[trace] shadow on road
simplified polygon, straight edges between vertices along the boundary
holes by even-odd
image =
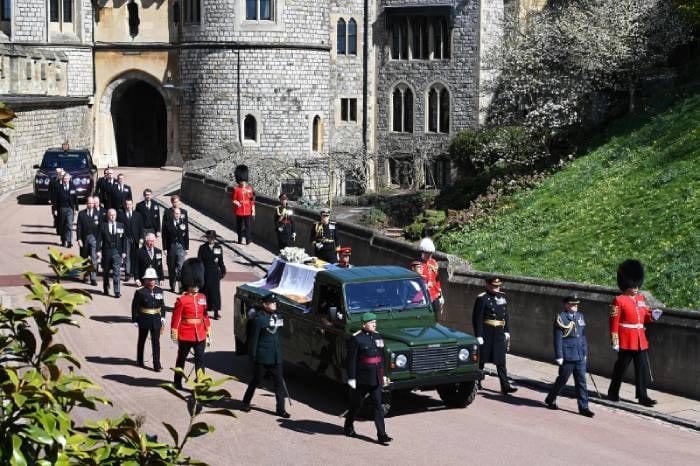
[[[100,316],[96,316],[92,315],[94,316],[90,316],[90,319],[96,321],[104,323],[131,323],[131,316],[118,316],[114,315]],[[97,294],[103,294],[100,292],[91,292]]]
[[[37,245],[41,245],[56,246],[60,246],[60,243],[58,242],[35,241],[22,241],[20,242],[24,244]]]
[[[54,230],[52,229],[56,228],[52,225],[44,225],[26,224],[22,224],[21,227],[26,228],[45,228]]]
[[[115,365],[122,365],[137,366],[136,361],[130,359],[117,357],[112,357],[90,356],[86,356],[85,360],[89,362],[98,364]]]
[[[25,230],[21,231],[21,234],[26,235],[47,235],[51,236],[55,235],[55,232],[51,231],[34,231]]]
[[[333,424],[321,421],[301,419],[302,420],[288,419],[279,419],[278,422],[280,427],[291,430],[295,432],[312,435],[318,434],[333,435],[344,435],[343,429],[340,424]]]
[[[21,194],[16,197],[17,203],[20,205],[32,205],[39,204],[39,203],[36,199],[33,193],[23,193],[25,194]]]
[[[101,377],[105,379],[110,380],[124,384],[129,386],[152,387],[157,387],[161,384],[166,383],[170,380],[162,379],[158,379],[142,377],[134,377],[122,374],[109,374]]]
[[[494,392],[490,391],[486,392],[482,391],[481,396],[487,399],[498,401],[509,404],[519,406],[525,406],[541,408],[546,408],[543,402],[522,397],[511,395],[506,396],[498,392]]]

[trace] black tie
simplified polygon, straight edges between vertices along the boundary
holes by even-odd
[[[114,225],[112,222],[110,225],[110,233],[113,237],[115,234]]]

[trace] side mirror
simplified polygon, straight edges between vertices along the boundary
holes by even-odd
[[[38,169],[41,167],[37,164],[34,164],[33,167],[34,169]]]

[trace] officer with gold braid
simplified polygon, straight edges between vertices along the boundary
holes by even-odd
[[[572,295],[564,298],[564,310],[557,314],[554,324],[553,332],[555,355],[555,360],[559,367],[559,373],[545,401],[546,406],[550,409],[558,409],[555,401],[560,391],[573,373],[579,413],[587,417],[593,417],[594,413],[588,408],[588,398],[586,380],[586,371],[588,346],[585,332],[586,324],[583,316],[578,310],[579,299],[577,295]]]
[[[141,279],[143,286],[137,289],[132,300],[132,320],[139,329],[137,348],[137,362],[140,367],[144,367],[144,348],[146,340],[150,332],[153,357],[153,367],[156,372],[160,372],[162,368],[160,361],[160,349],[159,340],[165,320],[165,312],[163,290],[155,284],[158,279],[158,274],[154,268],[147,268]]]

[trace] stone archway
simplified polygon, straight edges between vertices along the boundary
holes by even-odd
[[[100,97],[96,120],[95,158],[99,166],[131,165],[159,167],[165,165],[181,165],[182,161],[178,155],[175,123],[177,119],[173,113],[177,109],[170,96],[163,88],[160,81],[146,72],[133,70],[119,75],[106,86]]]

